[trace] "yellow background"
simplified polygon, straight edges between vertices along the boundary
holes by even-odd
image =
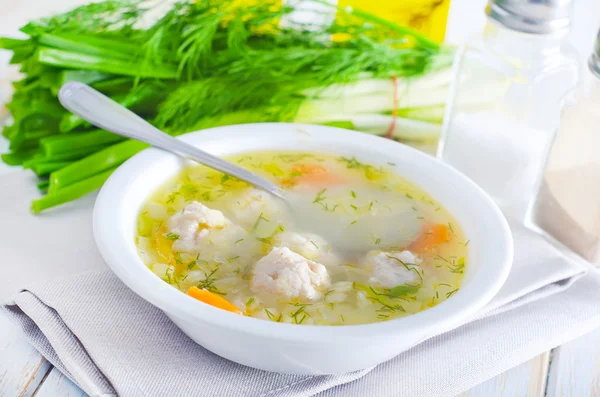
[[[443,42],[446,31],[450,0],[338,0],[338,6],[350,6],[375,14],[379,16],[401,24],[410,26],[420,31],[436,41]]]

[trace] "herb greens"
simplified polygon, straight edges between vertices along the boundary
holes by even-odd
[[[389,99],[397,81],[407,84],[449,66],[452,56],[450,51],[410,28],[398,25],[357,9],[327,7],[339,17],[330,25],[284,24],[294,10],[276,0],[268,0],[241,5],[234,0],[179,0],[165,10],[164,4],[151,6],[141,0],[107,0],[52,17],[30,22],[20,30],[30,37],[24,40],[0,38],[0,48],[12,52],[11,64],[20,64],[24,78],[14,84],[15,90],[12,100],[7,106],[15,121],[1,132],[10,140],[10,152],[1,156],[4,162],[34,170],[39,177],[50,178],[38,186],[48,195],[32,203],[32,211],[36,213],[82,196],[99,188],[117,166],[147,146],[94,128],[61,107],[57,99],[58,90],[67,81],[78,81],[89,84],[172,135],[215,126],[262,121],[293,121],[334,125],[355,129],[354,122],[347,118],[359,110],[366,115],[387,118],[383,125],[377,120],[368,131],[384,135],[394,120],[395,102]],[[360,86],[366,95],[372,113],[364,113],[365,101],[344,101],[348,106],[340,106],[340,95],[355,95],[351,88]],[[427,107],[443,105],[445,98],[429,98],[420,106]],[[368,177],[378,177],[378,170],[369,168],[364,170]],[[373,89],[384,82],[390,93]],[[402,128],[397,128],[392,135],[402,137]],[[183,194],[190,196],[196,192],[183,190]],[[325,5],[322,0],[308,0]],[[433,124],[434,136],[439,127]]]

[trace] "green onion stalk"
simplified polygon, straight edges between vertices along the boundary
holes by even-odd
[[[451,73],[453,51],[416,31],[360,10],[328,6],[328,10],[336,15],[335,22],[325,26],[294,22],[293,7],[280,5],[278,0],[267,0],[241,7],[233,0],[179,1],[167,8],[163,6],[149,7],[140,1],[109,0],[80,7],[70,12],[31,22],[21,28],[27,39],[0,38],[0,48],[13,52],[10,63],[19,65],[23,79],[14,82],[14,94],[7,106],[13,120],[3,128],[2,135],[10,141],[10,152],[1,155],[2,162],[32,170],[40,179],[38,187],[44,195],[31,204],[34,214],[71,201],[99,189],[115,168],[147,146],[98,129],[62,108],[56,94],[65,82],[77,81],[89,84],[166,132],[173,135],[224,125],[271,121],[301,122],[328,125],[379,135],[406,142],[435,142],[439,135]]]

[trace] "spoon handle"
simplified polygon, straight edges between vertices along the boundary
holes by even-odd
[[[196,161],[210,167],[238,178],[264,190],[278,197],[283,198],[280,188],[266,179],[238,166],[199,149],[187,143],[177,139],[159,130],[131,111],[89,86],[79,82],[67,82],[61,88],[58,95],[60,103],[68,110],[85,120],[98,127],[122,136],[144,142],[156,147]]]

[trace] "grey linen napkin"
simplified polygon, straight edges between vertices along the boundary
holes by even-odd
[[[182,333],[156,308],[134,294],[106,269],[35,284],[20,291],[4,304],[3,308],[21,327],[32,344],[56,366],[90,395],[151,396],[346,396],[449,396],[454,395],[554,347],[600,326],[600,272],[565,258],[541,238],[523,229],[513,229],[516,255],[513,269],[504,287],[489,305],[467,324],[428,340],[407,352],[377,367],[342,375],[320,376],[302,376],[271,373],[242,366],[216,356],[193,342]]]

